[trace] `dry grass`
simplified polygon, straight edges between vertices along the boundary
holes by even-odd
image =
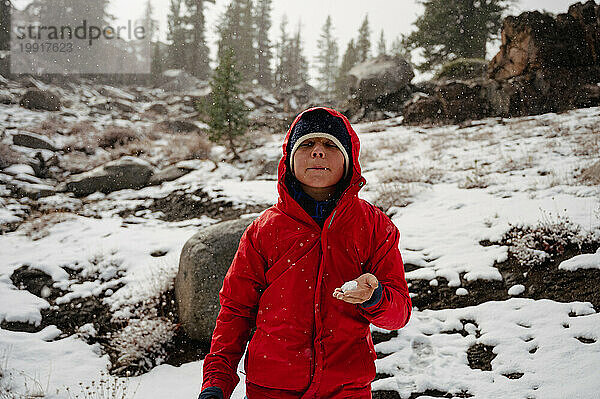
[[[100,155],[92,157],[86,153],[77,151],[64,154],[59,161],[59,167],[70,174],[78,174],[95,168],[113,159],[110,153],[104,153]]]
[[[52,115],[42,122],[36,126],[26,129],[34,133],[50,137],[57,134],[62,134],[68,128],[68,123],[61,118],[57,116]]]
[[[102,133],[97,136],[97,143],[99,147],[106,148],[111,148],[113,149],[119,146],[122,146],[134,141],[138,140],[142,137],[138,131],[130,127],[126,127],[110,126],[105,129]]]
[[[433,166],[425,166],[407,165],[407,166],[397,169],[386,170],[382,172],[382,176],[381,181],[384,183],[398,182],[399,183],[407,183],[420,182],[430,184],[434,184],[439,182],[443,175],[441,170]]]
[[[374,204],[386,211],[393,206],[400,207],[404,207],[408,205],[412,202],[409,199],[411,195],[409,185],[404,184],[397,182],[392,182],[390,183],[379,184],[376,189],[376,199],[374,200]]]
[[[197,134],[173,136],[168,137],[169,144],[165,147],[161,149],[162,161],[166,164],[171,164],[182,160],[197,159],[209,159],[212,147],[212,143],[204,136]]]
[[[588,156],[597,157],[600,152],[600,131],[596,130],[588,134],[575,137],[572,143],[572,150],[574,155],[579,156],[587,157]]]
[[[475,173],[472,173],[467,175],[463,181],[459,182],[458,186],[463,189],[484,188],[488,187],[489,181],[485,175],[479,175]]]
[[[70,220],[76,217],[73,213],[66,211],[53,211],[49,213],[43,213],[38,217],[20,225],[18,230],[24,234],[33,241],[35,241],[45,237],[49,234],[49,229],[53,226],[64,221]]]
[[[66,132],[67,135],[76,135],[89,134],[93,134],[97,133],[97,128],[89,121],[81,121],[74,123]]]

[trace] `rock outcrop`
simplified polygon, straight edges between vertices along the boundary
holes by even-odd
[[[361,102],[366,103],[402,90],[408,85],[415,76],[412,68],[408,62],[400,57],[393,57],[384,55],[359,64],[353,67],[348,73],[351,78],[350,85],[351,95],[355,95]]]
[[[564,111],[572,108],[600,106],[600,6],[592,0],[571,5],[567,13],[555,17],[535,11],[505,18],[503,23],[502,44],[499,52],[488,65],[488,78],[465,81],[440,82],[429,96],[422,95],[405,104],[403,111],[405,123],[455,122],[492,116],[512,117]]]
[[[20,100],[19,104],[24,107],[29,109],[36,110],[57,111],[61,109],[61,103],[58,95],[50,91],[44,90],[40,90],[36,88],[32,88],[27,90]]]
[[[175,291],[178,307],[179,319],[187,335],[193,339],[209,346],[211,337],[220,308],[219,299],[219,293],[226,273],[238,248],[239,242],[244,231],[252,221],[251,219],[240,219],[220,223],[207,227],[196,234],[186,242],[181,253],[178,272],[175,282]]]
[[[99,167],[83,173],[71,176],[70,180],[66,184],[66,191],[72,192],[77,196],[85,196],[97,192],[107,193],[123,189],[138,189],[145,186],[148,182],[154,171],[152,166],[147,162],[137,158],[129,156],[125,156],[117,160],[109,162]]]

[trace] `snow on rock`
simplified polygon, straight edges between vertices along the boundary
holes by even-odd
[[[600,269],[600,247],[595,254],[586,254],[578,255],[570,259],[564,261],[559,265],[559,269],[573,271],[580,269]]]
[[[512,296],[517,296],[522,294],[525,290],[525,286],[520,284],[516,284],[516,285],[511,286],[508,291],[508,294]]]
[[[476,398],[517,397],[557,398],[580,397],[583,392],[592,394],[600,389],[600,382],[595,372],[600,357],[599,332],[600,316],[588,302],[560,303],[548,300],[513,298],[503,302],[489,302],[476,306],[457,309],[414,311],[407,326],[398,331],[398,336],[376,345],[376,350],[390,355],[376,361],[377,372],[394,375],[374,382],[371,387],[376,390],[393,390],[398,392],[401,398],[408,398],[412,393],[435,389],[454,394],[467,392]],[[476,343],[492,346],[495,357],[491,362],[491,372],[470,368],[467,356],[467,349]],[[448,332],[463,330],[462,320],[473,321],[477,327],[468,323],[465,327],[469,335]],[[510,379],[505,376],[514,373],[524,373],[519,379]],[[583,337],[597,342],[593,344],[586,344],[577,339]]]
[[[455,293],[459,296],[463,296],[468,295],[468,290],[462,287],[460,288],[458,288]]]
[[[35,176],[35,172],[33,168],[29,165],[23,164],[15,164],[3,169],[3,173],[9,174],[12,175],[27,174],[28,175]]]
[[[154,294],[156,290],[164,289],[156,282],[166,280],[177,271],[179,255],[184,244],[197,230],[194,226],[184,227],[129,225],[123,226],[119,218],[94,219],[79,216],[56,224],[48,229],[48,235],[33,242],[23,234],[16,232],[5,234],[2,238],[3,243],[0,247],[0,299],[0,313],[6,320],[38,323],[41,318],[39,310],[48,303],[26,291],[17,291],[9,278],[14,270],[25,264],[43,271],[50,275],[60,288],[73,290],[59,301],[66,302],[74,298],[96,295],[106,288],[111,288],[119,282],[126,284],[105,300],[115,309],[127,304],[133,304]],[[67,266],[91,275],[98,273],[98,280],[77,284],[73,284],[63,266]],[[105,282],[110,276],[101,273],[113,273],[116,264],[125,273],[121,279]],[[151,255],[156,247],[168,252],[165,256],[156,258]]]

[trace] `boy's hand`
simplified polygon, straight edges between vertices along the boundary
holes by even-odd
[[[353,280],[359,283],[357,287],[351,290],[344,292],[340,288],[336,288],[332,295],[336,298],[352,304],[360,304],[370,299],[374,291],[379,285],[377,278],[372,274],[366,273]]]

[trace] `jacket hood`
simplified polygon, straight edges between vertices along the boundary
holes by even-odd
[[[295,202],[291,196],[285,183],[285,178],[288,171],[287,148],[292,130],[305,113],[318,109],[321,109],[342,120],[350,136],[352,151],[352,169],[348,185],[338,202],[344,201],[349,197],[357,195],[358,191],[365,185],[366,179],[362,176],[359,162],[360,144],[358,137],[347,118],[339,112],[333,109],[324,107],[314,107],[306,110],[299,114],[293,121],[288,130],[282,146],[282,157],[278,166],[278,185],[279,201],[286,203],[290,201]]]

